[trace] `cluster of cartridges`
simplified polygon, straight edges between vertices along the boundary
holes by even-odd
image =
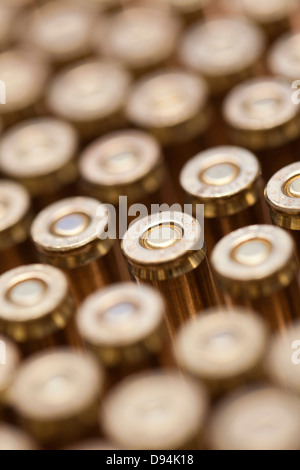
[[[97,0],[0,0],[0,449],[75,449],[79,450],[170,449],[300,449],[300,89],[300,0]]]

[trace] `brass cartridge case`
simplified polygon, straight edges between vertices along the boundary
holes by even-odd
[[[204,230],[209,255],[217,242],[224,236],[234,230],[253,223],[269,222],[268,211],[263,196],[263,183],[260,164],[254,154],[243,148],[230,146],[220,146],[203,151],[187,162],[180,173],[180,182],[188,201],[194,205],[194,214],[196,214],[197,204],[203,204],[205,221]]]
[[[247,79],[255,74],[255,68],[261,59],[264,51],[265,43],[264,35],[258,27],[246,20],[232,17],[218,17],[213,19],[193,24],[186,32],[179,48],[179,58],[181,63],[205,79],[212,95],[224,95],[228,90],[242,81]]]
[[[33,198],[33,204],[36,210],[40,210],[50,203],[66,195],[71,188],[77,177],[77,165],[76,160],[78,149],[78,138],[74,129],[68,123],[54,118],[40,117],[20,123],[5,132],[0,143],[0,171],[7,176],[16,180],[25,186]]]
[[[105,133],[125,126],[124,106],[130,83],[130,76],[119,64],[111,61],[92,59],[86,59],[66,67],[55,76],[50,84],[49,91],[47,97],[47,104],[50,111],[58,117],[66,120],[73,124],[83,141],[100,136]]]
[[[22,352],[26,356],[41,349],[67,344],[78,347],[83,345],[76,330],[74,322],[75,304],[70,292],[67,280],[63,273],[56,268],[47,265],[33,264],[13,269],[0,276],[0,332],[15,341],[19,346]]]
[[[5,416],[7,409],[10,408],[11,403],[10,390],[11,385],[13,381],[20,362],[21,357],[20,352],[16,344],[6,337],[0,334],[0,415],[1,417]]]
[[[27,15],[22,17],[22,22],[19,26],[19,30],[18,35],[21,42],[33,51],[43,54],[46,59],[56,67],[61,67],[74,61],[90,55],[92,52],[91,43],[92,31],[97,19],[94,10],[88,2],[82,2],[66,0],[54,0],[43,4],[37,3],[36,8],[30,11]]]
[[[199,380],[206,385],[212,395],[218,395],[243,384],[260,378],[264,372],[263,365],[268,343],[268,329],[262,319],[253,311],[240,307],[229,308],[223,307],[222,308],[210,309],[184,323],[180,328],[174,340],[173,347],[174,354],[181,369],[187,374]]]
[[[101,18],[95,29],[93,37],[94,50],[102,56],[110,58],[120,62],[136,76],[141,75],[166,65],[174,58],[174,54],[181,28],[181,23],[177,18],[162,9],[148,7],[138,7],[128,8],[105,19]]]
[[[288,80],[290,87],[295,80],[299,80],[300,72],[300,58],[298,53],[300,42],[300,35],[298,31],[293,32],[289,32],[279,37],[270,50],[267,59],[268,67],[273,75],[282,77]],[[297,98],[299,95],[297,92]]]
[[[288,327],[285,332],[279,332],[273,335],[265,362],[265,371],[270,380],[277,386],[286,390],[288,390],[298,395],[300,394],[299,354],[300,336],[300,325],[298,320]]]
[[[209,448],[215,450],[300,450],[300,426],[299,422],[300,400],[294,395],[276,388],[267,387],[251,388],[240,390],[225,398],[213,412],[209,422],[207,435]]]
[[[83,299],[95,290],[105,285],[119,280],[120,276],[119,268],[116,258],[116,240],[110,237],[110,217],[102,203],[95,199],[84,197],[73,197],[64,199],[52,204],[39,213],[32,224],[31,236],[41,260],[63,269],[69,279],[72,291],[77,303],[81,303]]]
[[[265,189],[265,198],[270,210],[270,215],[273,223],[289,231],[294,240],[298,258],[300,261],[300,202],[299,198],[300,194],[299,186],[300,176],[300,162],[295,162],[281,169],[271,177]]]
[[[36,440],[45,446],[49,447],[66,444],[76,439],[84,437],[88,432],[96,428],[97,424],[97,412],[104,385],[104,376],[102,371],[93,359],[87,354],[80,354],[63,348],[52,352],[38,353],[23,363],[16,376],[12,389],[14,407],[20,423]]]
[[[212,264],[226,300],[229,304],[243,305],[257,311],[273,329],[285,329],[288,323],[300,317],[298,274],[298,265],[294,250],[294,244],[291,236],[281,228],[269,225],[252,225],[237,230],[224,237],[215,247],[212,254]]]
[[[217,304],[220,300],[211,272],[206,253],[206,246],[203,242],[203,230],[199,222],[190,215],[179,212],[162,212],[141,219],[132,224],[123,239],[121,247],[131,273],[132,277],[140,283],[149,283],[158,289],[164,298],[167,306],[167,319],[170,330],[174,330],[187,318],[194,315],[203,308]]]
[[[264,30],[270,41],[272,41],[282,34],[290,29],[291,24],[291,20],[294,14],[297,13],[298,5],[297,0],[266,0],[262,1],[258,0],[224,0],[223,3],[225,8],[232,13],[236,13],[254,21]]]
[[[78,330],[86,346],[104,366],[108,372],[108,376],[113,382],[130,373],[150,367],[157,367],[163,364],[163,360],[166,352],[167,338],[164,320],[165,308],[163,300],[155,290],[147,286],[139,286],[133,283],[121,283],[101,290],[88,297],[80,308],[76,320]]]
[[[143,203],[149,208],[155,203],[172,203],[176,201],[176,194],[166,168],[159,142],[150,134],[137,130],[129,129],[115,132],[94,141],[82,152],[79,162],[79,170],[83,189],[91,196],[118,207],[120,196],[126,196],[128,204]]]
[[[34,450],[38,450],[38,446],[30,436],[20,429],[7,423],[2,422],[0,425],[0,450],[3,451],[9,450],[14,451],[18,450],[27,451]]]
[[[207,128],[210,118],[208,107],[207,87],[204,81],[195,75],[180,69],[164,69],[146,76],[138,81],[133,88],[128,98],[126,111],[128,120],[136,126],[144,129],[153,134],[164,147],[164,152],[171,176],[178,187],[178,173],[184,163],[204,147],[204,133]]]
[[[0,53],[0,61],[1,79],[4,84],[4,89],[1,95],[1,103],[3,93],[5,100],[5,104],[1,105],[0,112],[1,119],[5,128],[12,126],[21,120],[31,118],[37,115],[37,112],[43,110],[43,100],[46,87],[50,72],[49,67],[45,60],[40,56],[29,51],[15,48],[16,49],[10,49]]]
[[[130,206],[137,204],[144,204],[150,212],[151,205],[165,203],[172,205],[176,200],[176,193],[169,174],[166,169],[160,146],[156,139],[146,132],[130,129],[132,130],[117,131],[109,134],[91,143],[82,153],[79,160],[79,169],[82,190],[89,195],[114,206],[118,217],[116,225],[119,240],[123,235],[129,225],[138,215],[128,215]],[[129,280],[129,274],[120,250],[117,261],[122,269],[122,280]],[[120,197],[127,198],[125,207],[120,201]]]
[[[0,182],[0,274],[15,267],[35,260],[34,250],[28,239],[32,218],[30,197],[26,189],[21,185],[13,181],[1,179]]]
[[[296,160],[294,154],[299,143],[300,125],[300,108],[292,102],[292,96],[291,85],[281,78],[266,78],[252,79],[234,88],[228,95],[224,103],[224,117],[227,124],[230,137],[233,143],[249,149],[255,152],[261,163],[264,178],[268,179],[283,166]]]
[[[101,420],[105,435],[124,449],[197,449],[201,444],[201,437],[208,406],[208,402],[205,389],[191,379],[184,377],[176,372],[165,372],[154,371],[146,373],[137,374],[123,380],[108,394],[103,404]]]

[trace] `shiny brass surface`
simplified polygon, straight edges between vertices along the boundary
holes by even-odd
[[[221,287],[229,304],[242,305],[252,308],[260,313],[273,329],[284,329],[287,323],[293,321],[300,316],[299,302],[298,265],[294,250],[294,244],[291,236],[281,228],[269,225],[252,225],[235,231],[223,238],[216,246],[212,254],[212,264]]]
[[[0,277],[0,331],[18,343],[24,355],[46,348],[62,344],[70,344],[77,346],[82,344],[74,326],[73,318],[75,313],[75,305],[69,289],[67,279],[61,271],[51,266],[35,264],[23,266],[8,271]]]
[[[203,243],[203,233],[199,222],[189,215],[178,212],[162,212],[142,219],[131,225],[122,242],[122,250],[132,275],[138,282],[151,284],[159,290],[166,301],[168,322],[171,329],[175,328],[187,318],[194,315],[205,307],[213,305],[220,301],[212,276],[206,254],[206,247]]]

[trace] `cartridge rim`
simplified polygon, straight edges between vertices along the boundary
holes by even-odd
[[[291,236],[281,228],[269,225],[252,225],[237,230],[227,235],[217,243],[212,253],[212,264],[220,283],[225,290],[235,296],[242,294],[254,298],[270,294],[289,284],[296,274],[297,270],[297,263],[294,254],[294,245]]]
[[[111,61],[95,60],[84,60],[63,69],[51,82],[48,97],[47,96],[48,105],[54,113],[66,119],[76,123],[107,119],[111,115],[120,111],[123,107],[130,82],[130,75],[119,65]],[[87,83],[87,76],[89,80]]]
[[[269,53],[268,59],[268,63],[269,67],[274,75],[279,75],[288,79],[292,81],[297,79],[299,77],[300,69],[300,57],[298,53],[299,48],[300,44],[300,33],[298,32],[296,33],[287,33],[280,37],[275,43],[272,47]]]
[[[6,102],[5,106],[1,106],[1,114],[4,115],[24,109],[38,102],[42,96],[48,78],[49,70],[48,65],[38,56],[26,50],[18,49],[11,49],[0,53],[0,59],[1,77],[5,84],[6,90]],[[31,79],[34,75],[34,81]]]
[[[154,280],[152,279],[162,280],[175,278],[190,271],[198,266],[206,256],[206,247],[203,241],[203,230],[200,224],[196,219],[189,215],[181,212],[171,211],[166,211],[148,216],[134,222],[125,233],[121,246],[123,253],[129,264],[132,274],[143,279]]]
[[[105,21],[104,19],[100,19],[100,27],[96,28],[94,36],[94,41],[95,48],[105,55],[120,61],[133,70],[137,70],[145,68],[149,68],[162,63],[170,57],[175,48],[177,38],[180,31],[180,23],[178,19],[163,10],[147,7],[140,7],[130,7],[122,11],[117,13]]]
[[[183,64],[202,74],[207,80],[213,92],[222,92],[229,88],[237,82],[245,78],[242,73],[248,70],[250,76],[250,69],[260,58],[263,52],[265,43],[264,36],[260,29],[253,24],[246,20],[232,17],[221,17],[206,21],[200,21],[193,25],[185,34],[179,50],[179,57]],[[251,51],[248,47],[251,42]]]
[[[231,146],[219,146],[201,152],[187,162],[181,171],[180,176],[180,180],[181,186],[194,204],[203,203],[205,217],[214,217],[234,214],[254,204],[259,199],[262,184],[261,179],[261,167],[255,155],[243,148]]]
[[[295,162],[281,169],[271,177],[265,189],[265,197],[266,201],[269,206],[272,220],[275,224],[287,229],[294,230],[300,230],[300,192],[297,188],[300,180],[300,162]]]
[[[127,102],[126,111],[128,119],[135,124],[149,130],[163,142],[167,144],[176,139],[184,140],[203,132],[207,125],[208,117],[206,112],[207,102],[207,88],[205,82],[194,74],[177,69],[169,70],[164,69],[147,75],[136,83],[131,92]]]
[[[76,59],[88,52],[90,48],[90,43],[91,29],[95,22],[93,10],[89,8],[82,2],[73,3],[68,0],[63,0],[39,5],[37,9],[32,11],[25,20],[25,26],[22,39],[29,43],[45,54],[51,59],[55,61],[60,62]]]
[[[15,343],[14,343],[6,337],[0,334],[0,349],[2,344],[6,345],[5,346],[5,360],[3,365],[0,361],[0,401],[1,399],[12,382],[21,358],[19,351]],[[4,395],[4,400],[6,398]]]
[[[27,239],[29,233],[31,220],[31,215],[30,211],[31,207],[30,196],[24,187],[15,182],[7,180],[0,180],[0,231],[1,249],[3,250],[17,244],[21,243]]]
[[[20,429],[7,423],[2,422],[0,425],[0,450],[37,450],[37,446],[35,442],[31,438],[30,436]]]
[[[75,180],[77,172],[75,168],[75,157],[77,152],[78,140],[77,135],[73,127],[66,122],[53,118],[44,117],[40,118],[28,120],[13,127],[3,135],[0,145],[0,169],[7,175],[17,179],[25,185],[31,193],[36,194],[47,191],[50,187],[61,186]]]
[[[242,146],[259,149],[273,147],[277,147],[298,137],[299,135],[298,123],[300,114],[298,108],[291,100],[291,91],[289,85],[284,79],[264,77],[266,78],[252,79],[247,81],[235,87],[227,96],[224,102],[223,109],[223,113],[226,121],[232,133],[232,138]]]
[[[52,422],[58,425],[60,421],[75,417],[90,407],[91,403],[97,402],[103,390],[104,378],[102,370],[90,356],[61,348],[55,351],[36,354],[24,362],[17,373],[12,389],[15,410],[25,419],[46,424]]]
[[[106,254],[114,244],[114,240],[109,238],[109,233],[105,232],[109,226],[110,216],[105,205],[98,200],[81,196],[77,196],[60,200],[48,206],[37,215],[31,227],[31,237],[41,257],[54,265],[65,268],[73,268],[84,265]]]
[[[33,264],[19,267],[8,271],[0,277],[0,329],[2,333],[7,335],[19,343],[43,338],[58,330],[64,328],[74,313],[75,307],[70,294],[67,280],[64,274],[60,270],[48,265]]]
[[[151,135],[141,131],[129,130],[125,130],[112,133],[96,140],[85,149],[80,158],[79,165],[79,170],[85,184],[89,188],[91,193],[100,199],[115,204],[119,203],[119,196],[127,196],[135,202],[137,197],[139,198],[158,189],[160,185],[164,171],[163,170],[163,160],[160,148],[158,142]]]
[[[236,379],[249,375],[257,368],[263,358],[266,347],[267,337],[267,330],[264,323],[260,317],[250,310],[239,307],[237,308],[219,308],[207,310],[205,315],[199,315],[183,325],[178,332],[174,345],[174,351],[176,356],[186,372],[204,381],[211,386],[232,379]]]
[[[107,288],[97,292],[90,296],[81,306],[76,317],[78,328],[85,341],[101,351],[111,347],[119,347],[133,345],[145,340],[162,327],[164,318],[164,303],[160,296],[151,288],[147,286],[139,286],[132,283],[122,283]]]
[[[263,387],[259,389],[247,389],[233,394],[221,402],[213,414],[209,425],[208,434],[211,449],[254,450],[299,449],[300,445],[299,438],[300,428],[298,419],[300,407],[300,402],[298,397],[282,390],[271,387]]]
[[[291,391],[299,394],[300,388],[300,379],[298,371],[299,365],[292,360],[293,352],[297,353],[297,347],[299,350],[300,326],[299,320],[286,328],[284,332],[274,334],[271,340],[270,346],[265,363],[265,370],[270,379],[278,386],[282,386]]]
[[[153,372],[132,376],[124,380],[112,390],[105,400],[102,413],[104,431],[112,440],[127,448],[136,448],[141,449],[145,446],[149,449],[178,449],[199,436],[203,426],[208,402],[204,389],[193,381],[174,372]]]

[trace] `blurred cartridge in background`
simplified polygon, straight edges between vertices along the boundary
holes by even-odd
[[[22,15],[21,20],[18,25],[18,35],[21,42],[33,51],[43,54],[48,61],[58,67],[62,66],[91,54],[91,41],[92,31],[96,21],[97,17],[90,1],[82,2],[66,0],[58,0],[41,4],[37,1],[36,8],[26,15]]]
[[[0,182],[0,255],[1,259],[0,266],[0,274],[11,268],[34,261],[36,257],[34,253],[34,249],[28,239],[32,218],[30,197],[25,188],[21,185],[12,181],[1,179]]]
[[[0,451],[7,450],[13,450],[11,451],[20,450],[26,451],[33,450],[38,450],[38,446],[30,436],[22,430],[18,428],[7,423],[1,422],[0,425]]]
[[[228,140],[221,110],[224,94],[231,88],[242,81],[260,72],[260,62],[264,50],[265,42],[263,33],[253,24],[245,20],[226,17],[219,17],[194,24],[186,32],[179,49],[179,60],[183,65],[205,79],[209,88],[213,113],[212,122],[208,130],[209,141],[211,145],[225,144]]]
[[[216,95],[222,95],[235,85],[255,74],[255,69],[261,60],[265,45],[264,36],[260,29],[250,22],[243,19],[226,17],[218,17],[213,19],[197,23],[191,26],[187,31],[184,36],[179,49],[179,57],[182,64],[197,73],[207,81],[211,94]]]
[[[265,31],[270,41],[271,41],[286,31],[290,30],[291,21],[293,16],[297,11],[299,4],[297,0],[222,0],[222,3],[226,11],[226,9],[232,13],[236,13],[254,21]]]
[[[210,309],[184,323],[178,331],[173,344],[175,357],[183,371],[204,383],[212,394],[218,395],[247,382],[260,378],[263,372],[264,359],[268,343],[268,330],[263,320],[251,310],[239,307],[228,308],[224,307],[217,309]]]
[[[151,204],[160,203],[173,204],[176,200],[175,190],[166,169],[161,149],[157,140],[145,131],[131,130],[118,131],[107,135],[91,143],[81,154],[79,162],[79,170],[83,189],[91,196],[118,207],[120,196],[127,197],[127,206],[143,202],[149,209]]]
[[[190,215],[180,212],[162,212],[141,219],[131,224],[122,241],[122,250],[127,262],[130,273],[138,282],[151,284],[159,290],[165,299],[167,310],[167,319],[169,327],[173,330],[188,317],[193,316],[203,308],[217,304],[220,300],[214,283],[206,253],[206,246],[203,240],[203,228],[197,220]]]
[[[292,86],[283,79],[267,78],[252,79],[234,88],[228,95],[224,104],[224,115],[232,143],[248,148],[256,153],[261,163],[264,178],[269,178],[284,165],[295,161],[295,153],[299,144],[300,126],[300,107],[292,102]]]
[[[284,333],[280,332],[273,335],[265,362],[265,369],[269,378],[275,385],[290,391],[300,396],[300,325],[299,320],[290,325]]]
[[[73,294],[75,298],[79,303],[88,295],[95,290],[107,284],[120,280],[120,273],[118,263],[116,258],[117,252],[115,248],[116,240],[110,237],[110,215],[103,204],[95,199],[84,197],[75,197],[61,200],[48,206],[38,214],[32,225],[31,236],[41,260],[64,270],[70,281]]]
[[[263,184],[260,165],[255,155],[245,149],[231,146],[220,146],[203,151],[187,162],[180,173],[180,182],[189,202],[194,205],[194,215],[198,204],[204,204],[205,229],[205,240],[207,244],[209,254],[216,243],[225,235],[236,229],[255,223],[262,223],[269,220],[267,208],[263,199]]]
[[[293,238],[281,228],[270,225],[252,225],[237,230],[229,234],[219,241],[212,253],[212,264],[226,301],[230,304],[242,305],[251,308],[260,313],[272,329],[284,329],[288,322],[300,317],[298,274],[298,265],[294,250]]]
[[[0,417],[6,416],[7,411],[10,407],[11,403],[10,388],[13,381],[20,362],[21,357],[20,352],[16,344],[6,337],[0,334]],[[1,430],[0,433],[1,436]]]
[[[35,264],[23,266],[8,271],[0,277],[0,332],[17,342],[24,356],[41,349],[66,344],[78,347],[83,344],[76,331],[74,322],[75,304],[70,292],[67,279],[61,271],[51,266]]]
[[[108,379],[113,382],[130,373],[144,368],[159,367],[167,357],[168,352],[168,345],[165,321],[165,308],[164,303],[158,292],[147,286],[139,286],[133,283],[121,283],[98,291],[91,295],[81,306],[76,320],[79,332],[87,348],[92,352],[108,371]]]
[[[89,431],[97,429],[97,418],[99,403],[103,390],[105,380],[103,371],[89,355],[72,352],[66,348],[57,350],[51,353],[47,352],[37,354],[24,362],[17,373],[12,389],[13,404],[20,424],[39,442],[49,447],[60,446],[86,435]]]
[[[292,394],[272,387],[261,387],[244,389],[226,397],[213,412],[209,423],[207,435],[209,448],[215,450],[300,450],[300,424],[298,419],[300,410],[300,399]]]
[[[288,80],[290,87],[295,80],[299,80],[300,72],[300,56],[299,52],[300,40],[299,27],[296,32],[289,32],[280,37],[274,44],[270,50],[268,56],[268,66],[272,74],[283,77]],[[297,93],[297,97],[299,97],[299,93]]]
[[[44,60],[38,54],[27,51],[29,50],[15,49],[10,49],[0,53],[1,87],[1,101],[0,114],[5,128],[15,124],[21,120],[33,117],[44,110],[44,105],[43,100],[50,71],[48,66]]]
[[[130,82],[130,76],[119,64],[108,60],[86,59],[66,67],[54,77],[50,84],[47,96],[47,105],[50,111],[58,117],[66,120],[74,125],[83,141],[94,137],[98,137],[107,132],[124,127],[125,123],[124,108]]]
[[[288,230],[294,239],[298,258],[300,261],[300,177],[300,162],[296,162],[283,168],[273,175],[269,181],[265,189],[265,198],[270,210],[271,218],[274,224]]]
[[[181,24],[179,20],[162,9],[149,8],[129,8],[106,18],[101,18],[96,26],[93,41],[95,51],[101,55],[119,61],[135,75],[140,75],[160,67],[167,65],[172,59],[181,29]]]
[[[134,86],[128,98],[126,110],[128,120],[133,124],[153,134],[163,145],[166,159],[174,182],[177,183],[178,173],[185,161],[202,149],[204,145],[203,134],[207,127],[209,122],[207,86],[204,81],[195,75],[179,69],[164,69],[140,79]]]
[[[153,371],[134,375],[120,382],[107,396],[103,404],[101,419],[104,432],[109,438],[124,449],[198,449],[202,444],[202,434],[208,407],[208,401],[206,393],[203,387],[192,380],[174,372],[163,372]]]
[[[40,210],[48,204],[70,193],[72,185],[77,179],[77,165],[76,160],[78,148],[78,137],[73,127],[66,122],[54,118],[40,117],[35,119],[25,121],[9,129],[0,140],[0,171],[8,177],[15,179],[24,185],[33,197],[33,203],[36,210]]]

